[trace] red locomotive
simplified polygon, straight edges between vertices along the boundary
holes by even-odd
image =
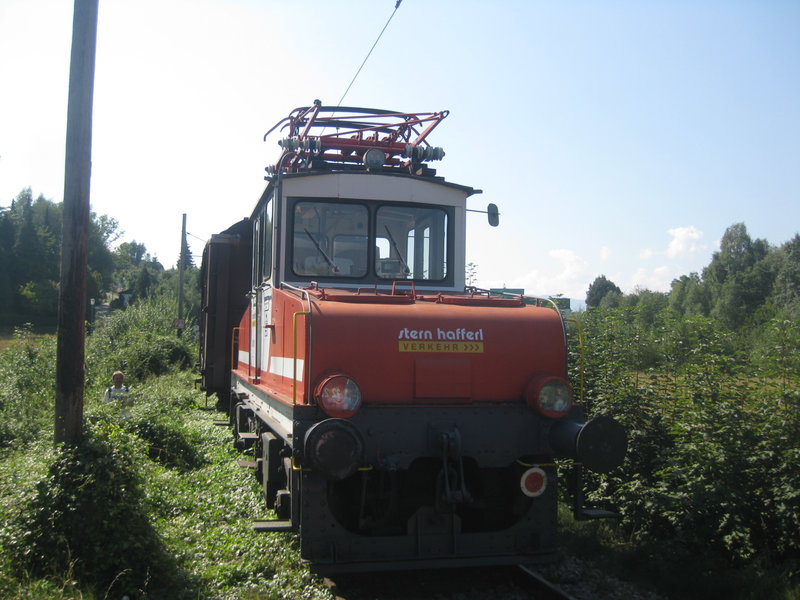
[[[284,132],[283,151],[250,218],[211,238],[204,251],[201,368],[204,389],[230,401],[231,420],[239,446],[253,448],[266,502],[279,519],[257,523],[260,529],[299,531],[302,556],[321,572],[517,563],[545,560],[556,550],[557,457],[569,457],[596,471],[606,472],[620,464],[627,448],[624,430],[612,419],[600,416],[584,425],[567,379],[565,327],[557,308],[516,295],[498,295],[465,286],[466,199],[480,190],[444,181],[426,163],[443,158],[443,151],[428,144],[427,137],[448,112],[407,114],[375,109],[324,107],[318,103],[297,109],[273,128]],[[497,208],[489,205],[489,221],[496,226]]]

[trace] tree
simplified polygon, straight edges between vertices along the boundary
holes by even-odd
[[[796,234],[792,239],[781,246],[778,253],[780,261],[773,288],[773,301],[780,311],[785,313],[792,318],[800,318],[800,235]]]
[[[669,307],[676,311],[679,315],[688,317],[697,316],[709,316],[710,312],[710,300],[708,287],[703,281],[698,273],[693,272],[688,275],[684,275],[672,282],[669,297]]]
[[[772,249],[766,240],[751,240],[744,223],[736,223],[728,228],[722,238],[719,251],[713,254],[711,263],[703,270],[703,279],[709,290],[712,301],[709,314],[732,330],[738,330],[745,324],[753,322],[753,317],[764,304],[771,291],[777,272],[777,266]]]
[[[188,318],[199,322],[201,301],[200,292],[200,271],[197,267],[191,266],[186,268],[184,275],[184,297],[186,310],[184,314]],[[156,293],[177,298],[179,291],[179,273],[178,269],[171,269],[164,272],[156,287]]]
[[[623,306],[629,306],[636,309],[636,321],[641,325],[650,327],[655,323],[657,315],[668,305],[668,295],[661,292],[656,292],[643,288],[637,288],[632,293],[624,296],[622,303]],[[604,305],[613,292],[604,298],[602,304]]]
[[[622,293],[619,287],[611,281],[606,278],[605,275],[600,275],[591,283],[587,291],[586,301],[587,307],[598,307],[605,296],[612,292],[621,297]]]
[[[181,256],[183,259],[183,264],[184,268],[194,267],[196,266],[188,244],[184,239],[182,242],[182,249],[177,261],[176,265],[180,266]]]
[[[56,316],[57,306],[52,303],[53,290],[57,288],[60,275],[60,260],[61,230],[63,206],[55,203],[41,195],[33,201],[31,188],[25,188],[13,199],[10,207],[0,211],[0,311],[8,323],[48,320]],[[89,275],[87,282],[89,294],[94,298],[109,288],[114,267],[109,244],[119,237],[118,224],[116,220],[105,215],[97,216],[92,213],[89,234]]]
[[[10,209],[0,213],[0,315],[3,315],[11,311],[14,297],[14,287],[12,281],[11,264],[12,266],[14,235],[14,227],[10,215]]]
[[[25,309],[28,314],[43,315],[52,315],[57,311],[58,305],[58,282],[50,280],[42,280],[38,281],[30,281],[20,286],[19,293]]]
[[[112,277],[114,270],[114,261],[110,246],[120,235],[118,222],[114,219],[105,215],[98,216],[92,212],[89,227],[88,254],[88,262],[90,270],[96,271],[100,279],[102,291],[108,290],[112,282]]]
[[[42,257],[38,256],[38,248],[36,230],[33,222],[32,201],[32,194],[31,189],[27,188],[18,195],[14,204],[14,214],[16,222],[13,250],[13,281],[15,288],[34,277],[38,267],[42,265]]]
[[[604,309],[611,309],[620,307],[622,303],[623,299],[623,294],[619,291],[611,289],[602,297],[598,306]]]
[[[145,245],[135,241],[129,242],[123,242],[115,249],[112,256],[114,266],[113,283],[125,290],[135,288],[140,277],[143,265],[147,265],[148,274],[151,278],[151,283],[157,283],[164,270],[163,266],[147,252]]]
[[[134,289],[134,295],[137,300],[146,298],[149,296],[151,289],[155,284],[155,280],[148,269],[147,263],[142,263],[140,268],[138,277],[137,277]]]
[[[146,248],[144,244],[136,242],[134,239],[132,242],[123,242],[117,247],[113,254],[116,269],[121,269],[133,266],[138,266],[144,258],[146,254]]]

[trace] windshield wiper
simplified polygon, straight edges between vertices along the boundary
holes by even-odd
[[[305,232],[316,248],[325,260],[329,265],[334,273],[339,273],[340,271],[334,262],[323,249],[318,241],[312,235],[307,228],[303,228]]]
[[[397,244],[392,234],[387,226],[385,226],[386,231],[389,239],[399,259],[403,266],[403,273],[406,275],[410,274],[410,269],[401,254]]]

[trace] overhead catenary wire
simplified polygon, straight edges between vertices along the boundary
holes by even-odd
[[[199,237],[200,236],[195,235],[188,231],[187,230],[186,235],[194,238],[205,243],[206,241],[207,243],[207,239]]]
[[[402,2],[402,0],[397,0],[394,10],[381,31],[355,74],[337,104],[337,108],[341,105],[344,99],[372,53]]]

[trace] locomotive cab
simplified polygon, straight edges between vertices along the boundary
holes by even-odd
[[[308,286],[314,280],[321,286],[349,289],[384,288],[408,282],[420,289],[464,291],[464,271],[454,267],[464,262],[465,249],[464,240],[466,197],[474,191],[461,186],[433,184],[428,181],[365,173],[333,173],[325,175],[288,175],[281,178],[282,212],[286,219],[280,246],[280,256],[275,275],[277,280],[299,286]],[[387,194],[387,186],[394,188]]]
[[[249,221],[252,234],[252,260],[219,261],[210,270],[250,274],[247,304],[230,337],[230,411],[238,446],[253,449],[267,507],[279,518],[258,523],[259,529],[299,531],[301,555],[320,572],[510,563],[551,559],[556,548],[557,458],[572,457],[601,472],[620,465],[625,453],[625,434],[613,420],[604,417],[584,425],[567,381],[565,328],[558,308],[517,295],[498,296],[465,286],[467,199],[479,190],[445,181],[425,163],[443,157],[443,150],[428,146],[426,138],[448,113],[398,113],[373,109],[329,108],[317,104],[295,110],[275,127],[289,134],[279,142],[284,150]],[[496,208],[489,208],[489,220],[497,222]]]

